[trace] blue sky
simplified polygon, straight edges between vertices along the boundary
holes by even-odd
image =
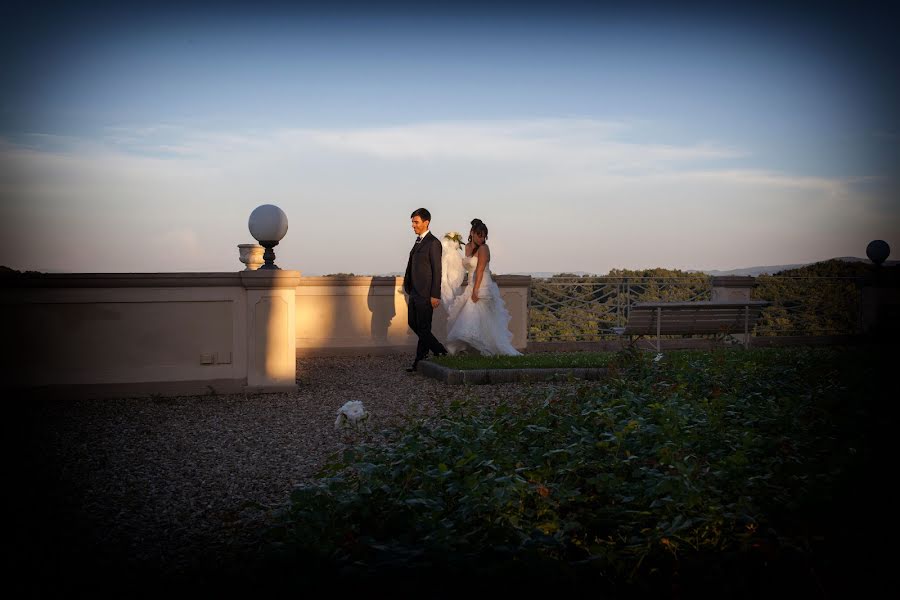
[[[112,3],[73,3],[67,8],[12,2],[3,7],[0,84],[0,263],[14,268],[78,272],[238,270],[236,244],[250,242],[246,218],[258,204],[275,203],[287,212],[291,229],[277,250],[279,265],[312,275],[336,272],[379,274],[402,270],[412,235],[407,215],[421,205],[432,210],[434,233],[465,229],[474,216],[488,223],[496,273],[655,267],[709,269],[804,262],[862,254],[872,238],[900,247],[897,44],[888,3],[862,3],[839,10],[749,3],[724,10],[683,3],[677,11],[658,3],[638,3],[624,9],[593,2],[524,9],[510,3],[430,10],[397,4],[375,10],[353,2],[313,8],[300,4],[155,5],[138,11]]]

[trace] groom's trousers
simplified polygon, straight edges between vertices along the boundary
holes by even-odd
[[[431,304],[430,298],[424,298],[412,294],[409,298],[408,313],[408,323],[411,330],[419,337],[416,351],[415,362],[423,360],[430,349],[433,354],[447,353],[446,349],[435,337],[431,331],[433,315],[434,310]]]

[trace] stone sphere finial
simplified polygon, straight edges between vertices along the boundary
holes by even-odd
[[[890,247],[884,240],[874,240],[867,245],[866,252],[867,257],[876,265],[880,265],[887,259],[890,254]]]
[[[261,242],[266,241],[279,241],[286,235],[288,228],[288,220],[286,215],[279,207],[269,204],[264,204],[254,209],[251,213],[248,221],[248,225],[251,235],[257,240]]]
[[[256,207],[251,213],[248,222],[248,227],[252,236],[265,248],[264,258],[265,262],[259,269],[279,269],[274,263],[275,255],[273,249],[285,235],[288,229],[288,220],[286,214],[278,207],[269,203]]]

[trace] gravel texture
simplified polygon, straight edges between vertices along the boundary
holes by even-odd
[[[23,409],[14,431],[22,479],[18,524],[23,537],[19,542],[26,565],[47,578],[77,558],[90,557],[90,569],[133,567],[159,573],[184,573],[251,539],[297,484],[313,477],[334,453],[363,439],[378,440],[384,428],[435,415],[452,399],[476,397],[487,404],[543,395],[548,384],[535,383],[482,386],[448,386],[419,374],[406,373],[410,355],[299,358],[297,393],[90,400],[31,400]],[[348,400],[362,400],[371,417],[368,432],[335,431],[336,410]]]

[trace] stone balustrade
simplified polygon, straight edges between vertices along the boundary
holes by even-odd
[[[294,339],[297,285],[300,279],[299,271],[255,271],[232,273],[88,274],[13,274],[0,277],[0,322],[10,353],[4,364],[2,386],[18,389],[66,390],[93,396],[170,395],[249,391],[278,392],[296,389],[296,365]]]
[[[247,270],[233,273],[64,274],[8,274],[0,278],[0,322],[11,355],[4,364],[3,388],[57,391],[95,396],[166,395],[289,391],[295,389],[297,353],[332,354],[413,351],[417,339],[407,327],[406,298],[402,291],[402,277],[304,277],[296,270]],[[497,281],[512,317],[513,345],[523,350],[527,342],[527,313],[530,276],[497,276]],[[442,338],[446,332],[446,315],[438,309],[434,322],[435,333]]]
[[[296,388],[296,355],[362,354],[415,351],[416,338],[407,325],[407,302],[400,277],[302,277],[299,271],[262,269],[223,273],[72,274],[4,274],[0,279],[0,321],[8,353],[0,383],[4,388],[95,396],[133,396],[292,391]],[[526,351],[531,284],[530,276],[499,275],[495,277],[510,315],[514,347]],[[862,321],[866,332],[896,312],[896,283],[863,290]],[[752,277],[712,277],[712,295],[714,301],[747,301],[757,281]],[[446,339],[446,313],[437,310],[432,328],[439,339]]]
[[[402,289],[402,277],[327,276],[323,277],[302,277],[297,288],[297,312],[296,347],[299,354],[355,354],[370,352],[414,351],[417,339],[407,324],[407,298]],[[494,275],[511,318],[510,329],[513,334],[513,346],[521,350],[527,346],[529,292],[531,280],[530,276]],[[445,339],[447,328],[446,313],[439,308],[434,314],[432,330],[439,339]]]

